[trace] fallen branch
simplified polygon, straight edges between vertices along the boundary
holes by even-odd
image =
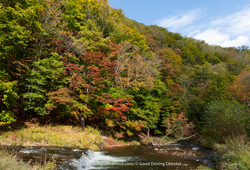
[[[175,140],[172,140],[168,142],[163,144],[158,143],[154,143],[152,142],[150,143],[154,146],[165,146],[169,145],[174,144],[182,140],[186,140],[191,138],[197,135],[195,134],[184,138],[180,138]]]
[[[182,140],[186,140],[191,138],[197,135],[196,134],[189,136],[190,137],[180,138],[176,140],[174,140],[175,143]]]
[[[173,129],[178,125],[176,125],[171,129],[170,129],[166,135],[160,140],[164,141],[162,140],[167,137],[167,136],[173,132]]]

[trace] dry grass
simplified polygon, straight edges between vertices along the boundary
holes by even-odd
[[[95,129],[87,126],[83,132],[79,127],[65,126],[40,126],[36,125],[38,126],[30,126],[30,127],[15,131],[5,133],[0,136],[0,143],[3,144],[7,144],[25,146],[56,146],[69,147],[88,148],[93,150],[97,150],[102,146],[103,142],[99,131]]]
[[[31,165],[20,160],[18,161],[16,156],[15,155],[11,155],[6,152],[2,150],[0,150],[0,170],[28,170],[26,169],[33,170],[54,170],[58,168],[54,162],[48,162],[43,165]]]

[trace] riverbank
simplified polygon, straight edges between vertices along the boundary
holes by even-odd
[[[109,136],[105,136],[101,135],[101,131],[92,127],[88,126],[83,130],[79,126],[58,125],[54,126],[50,125],[46,126],[40,126],[36,123],[32,123],[28,122],[25,127],[22,127],[18,129],[5,131],[0,131],[0,145],[13,146],[26,146],[24,147],[33,146],[57,146],[62,147],[83,148],[87,148],[93,150],[99,150],[104,148],[121,147],[135,145],[141,145],[137,140],[132,140],[126,141],[122,140],[120,135],[118,132],[115,138]]]
[[[20,170],[24,170],[28,169],[33,170],[43,170],[56,169],[56,164],[52,162],[47,162],[42,167],[41,163],[34,165],[34,163],[26,162],[20,160],[21,157],[14,154],[10,154],[6,151],[8,146],[13,147],[13,146],[28,147],[47,147],[51,146],[62,147],[77,148],[82,149],[87,148],[96,151],[104,148],[123,147],[133,145],[139,145],[140,143],[134,140],[130,141],[119,140],[110,136],[102,136],[100,131],[89,126],[87,126],[83,131],[79,126],[58,125],[54,126],[50,125],[47,126],[43,125],[41,126],[37,123],[26,122],[24,126],[16,128],[10,126],[8,130],[1,129],[0,134],[0,145],[2,145],[3,150],[0,150],[0,169]]]
[[[250,139],[246,136],[248,135],[240,135],[236,136],[232,135],[234,136],[229,136],[225,138],[224,143],[220,143],[211,138],[207,137],[203,137],[200,139],[201,145],[208,147],[217,152],[218,154],[213,157],[214,168],[217,169],[236,169],[249,170],[250,168]]]
[[[103,147],[104,143],[103,139],[100,134],[100,131],[91,127],[87,127],[83,130],[79,127],[68,126],[64,125],[52,126],[40,126],[37,124],[28,124],[27,126],[16,130],[12,130],[5,132],[1,132],[0,137],[0,144],[3,145],[11,146],[15,145],[20,146],[56,146],[65,147],[84,148],[88,148],[94,150],[98,150]]]

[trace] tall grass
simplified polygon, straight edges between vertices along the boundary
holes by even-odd
[[[239,135],[237,136],[231,136],[226,138],[224,144],[214,144],[214,149],[218,152],[222,154],[222,160],[221,165],[222,163],[225,167],[225,169],[234,169],[249,170],[250,168],[250,145],[249,138],[245,135]]]

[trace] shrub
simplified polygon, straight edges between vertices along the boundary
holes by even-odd
[[[230,136],[225,139],[225,144],[215,144],[215,148],[218,153],[223,154],[222,157],[223,160],[220,162],[225,165],[225,169],[237,169],[246,170],[250,169],[250,161],[249,163],[250,157],[250,147],[249,138],[245,135],[240,135],[236,136]]]
[[[204,123],[203,132],[205,136],[209,136],[213,138],[219,142],[224,142],[225,137],[229,136],[230,135],[242,135],[247,133],[249,131],[246,128],[248,118],[250,115],[249,109],[242,104],[235,100],[231,100],[221,99],[219,100],[215,100],[210,103],[205,111],[204,118]]]

